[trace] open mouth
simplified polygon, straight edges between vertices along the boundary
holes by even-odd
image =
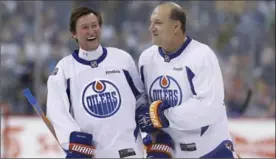
[[[89,41],[93,41],[97,38],[95,37],[90,37],[86,39]]]

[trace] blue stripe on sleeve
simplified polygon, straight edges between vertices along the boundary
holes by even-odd
[[[133,81],[131,76],[130,75],[128,71],[124,70],[123,69],[124,74],[129,85],[135,97],[137,97],[140,93],[136,87]]]
[[[186,66],[186,70],[188,78],[188,79],[192,93],[194,94],[192,95],[197,95],[195,91],[194,86],[192,80],[193,79],[195,75],[194,74],[189,67]]]
[[[140,68],[141,79],[144,84],[144,68],[143,64]]]
[[[68,97],[69,103],[69,111],[71,114],[72,109],[71,111],[72,107],[71,101],[70,90],[70,79],[71,78],[67,79],[67,84],[66,93]]]
[[[201,128],[201,132],[200,136],[201,136],[206,132],[209,127],[209,125],[202,127]]]

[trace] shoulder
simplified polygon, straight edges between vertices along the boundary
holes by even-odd
[[[200,52],[200,54],[194,54],[197,55],[203,57],[207,55],[208,54],[213,53],[213,50],[206,44],[193,39],[191,45],[192,49],[196,52]]]
[[[157,53],[158,53],[158,46],[154,45],[152,45],[152,46],[144,50],[141,54],[139,58],[139,64],[142,65],[148,62],[146,61],[150,61],[151,58]]]
[[[122,60],[126,59],[129,60],[129,59],[133,60],[132,56],[126,51],[115,47],[104,47],[106,48],[109,55],[117,59],[117,60],[121,59]]]
[[[49,80],[57,81],[58,80],[62,80],[66,78],[65,76],[65,72],[68,72],[70,67],[69,66],[73,63],[73,59],[72,55],[68,55],[64,57],[59,61],[58,62],[53,70],[49,76]]]
[[[188,66],[192,68],[193,70],[198,71],[202,70],[203,69],[210,69],[215,67],[219,67],[219,65],[217,57],[215,53],[211,48],[211,47],[206,44],[200,42],[196,40],[193,40],[190,45],[188,53],[189,53],[188,59]]]
[[[106,48],[108,53],[109,58],[111,58],[113,62],[114,59],[117,66],[118,66],[118,65],[123,68],[136,67],[134,60],[131,55],[131,54],[124,50],[118,48],[112,47],[108,47]]]
[[[60,69],[65,70],[70,67],[67,66],[71,64],[72,64],[74,60],[72,55],[70,55],[72,54],[68,55],[64,57],[59,61],[58,62],[56,66],[56,67]]]
[[[212,60],[217,59],[217,58],[214,52],[211,48],[211,47],[206,44],[203,43],[193,39],[191,43],[190,49],[189,53],[190,51],[190,56],[192,61],[199,64],[203,64],[204,61]]]

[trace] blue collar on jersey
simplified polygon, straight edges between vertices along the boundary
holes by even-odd
[[[85,65],[89,65],[93,68],[98,67],[99,62],[100,63],[106,58],[107,54],[107,49],[103,47],[102,48],[103,52],[101,56],[97,59],[96,60],[88,61],[83,59],[78,56],[79,50],[75,50],[72,55],[76,61]]]
[[[158,47],[158,50],[160,54],[164,59],[165,62],[170,62],[170,60],[180,55],[183,51],[188,45],[191,41],[192,40],[188,35],[187,38],[183,45],[175,52],[173,53],[165,54],[162,48],[160,47]]]

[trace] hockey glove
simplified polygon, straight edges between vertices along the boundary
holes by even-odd
[[[166,133],[160,130],[159,131],[149,134],[147,134],[147,135],[143,140],[144,145],[146,146],[147,158],[172,158],[173,156],[174,143],[171,137]]]
[[[70,134],[70,138],[69,151],[67,151],[67,155],[66,158],[92,158],[94,155],[95,148],[92,145],[93,136],[90,134],[82,132],[75,132],[75,131]]]
[[[139,126],[142,132],[146,132],[148,133],[156,131],[156,129],[165,128],[169,126],[169,122],[165,116],[163,112],[165,110],[169,108],[170,106],[164,102],[163,102],[160,100],[154,102],[148,107],[143,107],[137,108],[136,113],[136,119]]]

